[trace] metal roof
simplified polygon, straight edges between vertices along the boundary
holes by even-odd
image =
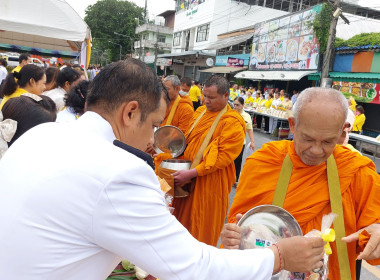
[[[353,82],[372,83],[379,83],[380,81],[380,73],[363,73],[343,72],[329,72],[329,77],[334,81],[342,81]],[[320,80],[320,73],[314,73],[309,76],[309,80]]]
[[[231,46],[236,45],[240,43],[244,42],[253,37],[253,33],[247,33],[249,34],[245,34],[234,36],[229,37],[217,40],[217,41],[210,44],[204,47],[203,48],[203,49],[208,50],[215,50],[225,48]]]
[[[248,68],[246,67],[239,68],[233,67],[221,66],[217,67],[219,66],[215,67],[209,68],[208,69],[200,70],[200,72],[216,73],[220,73],[227,74],[240,71],[245,70]]]

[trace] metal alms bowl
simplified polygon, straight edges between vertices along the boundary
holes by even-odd
[[[302,231],[296,219],[287,211],[280,207],[272,205],[262,205],[253,208],[246,212],[240,220],[237,225],[242,228],[242,234],[241,238],[240,249],[244,249],[263,248],[268,247],[277,242],[281,239],[294,236],[303,236]]]
[[[156,130],[154,134],[154,144],[153,149],[158,153],[167,153],[171,154],[173,158],[180,156],[184,151],[186,147],[186,139],[182,131],[178,128],[174,126],[166,125],[168,126],[163,126]]]
[[[160,165],[163,169],[164,168],[177,171],[182,170],[189,170],[191,166],[191,161],[180,159],[169,159],[167,160],[163,160]]]

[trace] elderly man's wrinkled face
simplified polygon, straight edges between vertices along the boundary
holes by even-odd
[[[299,119],[296,126],[293,119],[289,119],[290,128],[294,136],[294,143],[296,152],[304,164],[312,166],[318,165],[326,161],[329,156],[333,153],[338,140],[342,133],[345,119],[344,113],[337,110],[336,104],[321,104],[316,101],[308,104],[302,109],[299,115]]]

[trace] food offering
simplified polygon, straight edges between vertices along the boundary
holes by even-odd
[[[274,42],[272,42],[267,44],[267,53],[266,58],[267,62],[274,62],[275,58],[276,50],[276,43]]]
[[[286,60],[289,61],[293,61],[297,60],[298,48],[298,38],[292,38],[294,39],[290,39],[287,41],[287,45]]]
[[[276,45],[276,50],[275,61],[278,62],[284,62],[286,57],[287,49],[287,41],[285,40],[281,41],[278,41]]]

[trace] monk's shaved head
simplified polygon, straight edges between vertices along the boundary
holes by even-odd
[[[334,89],[328,88],[319,88],[316,87],[312,88],[308,88],[301,92],[294,107],[293,112],[296,125],[299,123],[301,111],[313,109],[317,109],[316,114],[323,114],[324,108],[328,110],[333,110],[335,116],[343,119],[342,126],[347,117],[348,108],[347,101],[344,95],[340,92]],[[327,115],[320,115],[320,119],[322,122]]]
[[[301,93],[297,100],[294,110],[294,117],[289,118],[290,129],[294,135],[294,146],[297,154],[306,165],[318,165],[326,161],[333,152],[340,136],[345,126],[348,108],[346,100],[342,93],[333,89],[319,88],[308,88]]]

